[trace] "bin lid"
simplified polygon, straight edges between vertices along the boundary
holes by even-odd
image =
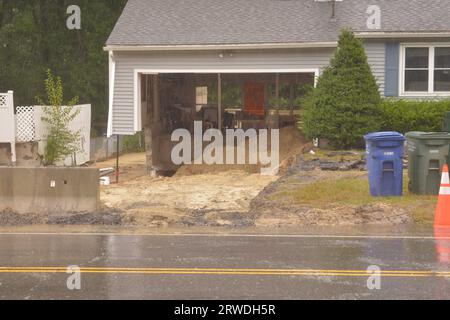
[[[423,132],[416,131],[412,132],[406,133],[406,137],[409,138],[424,140],[432,139],[435,140],[450,140],[450,133],[444,132]]]
[[[375,132],[369,134],[365,136],[366,141],[378,141],[382,140],[399,141],[405,141],[405,137],[401,134],[397,132]]]

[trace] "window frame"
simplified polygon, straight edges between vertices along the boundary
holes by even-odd
[[[400,45],[400,48],[399,79],[400,97],[446,97],[450,96],[450,91],[434,91],[435,66],[435,49],[442,47],[450,48],[450,43],[404,43]],[[406,91],[405,88],[406,60],[406,48],[428,48],[429,52],[428,71],[428,91]],[[440,70],[443,68],[439,68],[436,70]]]
[[[204,85],[199,85],[201,86],[196,86],[196,107],[208,105],[209,101],[209,93],[208,86]],[[200,95],[198,94],[199,92],[200,89],[202,91]],[[200,97],[202,101],[198,101]]]

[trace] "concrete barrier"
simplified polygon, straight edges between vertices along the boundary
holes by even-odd
[[[91,212],[96,211],[99,207],[100,198],[99,179],[99,170],[94,168],[29,168],[7,167],[0,167],[0,210],[11,209],[19,213],[37,213],[41,214],[56,213],[87,212]]]

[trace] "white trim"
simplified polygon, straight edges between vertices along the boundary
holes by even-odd
[[[15,166],[17,161],[16,144],[16,123],[14,113],[15,106],[14,103],[14,91],[11,90],[6,93],[9,95],[9,101],[11,109],[13,119],[12,124],[12,128],[11,147],[11,159],[13,166]]]
[[[233,44],[187,45],[108,45],[104,47],[104,51],[165,51],[180,50],[184,51],[195,50],[222,50],[245,49],[284,49],[307,48],[333,48],[337,47],[338,43],[337,41],[330,41],[326,42],[307,42],[285,43],[272,43],[250,44]],[[450,32],[444,32],[355,32],[355,35],[360,38],[425,38],[450,37]]]
[[[226,74],[249,73],[315,73],[315,87],[317,84],[317,80],[320,74],[320,68],[310,68],[308,69],[134,69],[133,73],[134,75],[134,82],[133,89],[134,93],[133,97],[134,113],[134,129],[136,133],[142,130],[141,107],[140,99],[137,98],[140,96],[139,74],[157,75],[158,74],[179,74],[183,73],[202,74]]]
[[[431,47],[429,47],[429,54],[428,79],[429,77],[428,86],[428,92],[430,93],[434,93],[434,79],[435,55],[435,47],[433,46]]]
[[[134,73],[149,74],[154,74],[152,75],[161,74],[185,73],[200,74],[208,74],[221,73],[226,74],[249,73],[313,73],[319,76],[319,68],[306,68],[298,69],[294,68],[286,69],[206,69],[202,69],[196,68],[198,69],[134,69]]]
[[[338,43],[337,41],[333,41],[329,42],[315,42],[293,43],[273,43],[251,44],[229,44],[207,45],[108,45],[104,47],[104,51],[166,51],[179,50],[183,51],[196,50],[218,50],[249,49],[247,50],[256,49],[284,49],[307,48],[332,48],[337,47]]]
[[[115,131],[113,135],[129,136],[137,134],[135,133],[137,132],[120,131]]]
[[[399,97],[419,97],[429,98],[436,97],[450,97],[450,91],[446,92],[434,92],[434,80],[435,52],[435,48],[442,47],[450,47],[450,43],[444,43],[440,42],[436,43],[429,43],[423,42],[419,43],[401,43],[400,46],[399,69]],[[405,92],[405,60],[406,48],[429,48],[429,59],[428,68],[429,73],[428,92]]]
[[[362,38],[369,38],[367,39],[374,38],[425,38],[450,37],[450,32],[444,32],[355,32],[355,36]]]
[[[139,99],[140,95],[141,88],[140,75],[145,73],[138,72],[137,73],[135,69],[134,76],[134,93],[133,97],[134,103],[134,132],[138,132],[142,130],[142,119],[141,99]]]
[[[114,54],[111,50],[109,53],[109,103],[108,118],[107,137],[111,137],[113,134],[113,105],[114,101],[115,81],[115,76],[116,64],[114,58]]]

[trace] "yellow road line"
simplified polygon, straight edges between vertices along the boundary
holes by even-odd
[[[33,232],[29,233],[21,232],[0,232],[0,236],[19,236],[23,235],[28,236],[77,236],[81,237],[86,236],[100,236],[123,237],[197,237],[228,238],[289,238],[306,239],[310,238],[329,239],[368,239],[391,240],[450,240],[450,236],[443,236],[439,237],[431,236],[422,236],[400,235],[396,236],[388,235],[338,235],[296,234],[225,234],[216,233],[218,234],[186,233],[169,233],[165,234],[157,233],[152,234],[152,233],[100,233],[89,232],[85,233],[67,232]]]
[[[79,267],[83,271],[135,271],[139,272],[144,271],[176,271],[217,272],[299,272],[297,273],[306,272],[343,273],[362,273],[367,274],[367,270],[345,270],[331,269],[333,270],[325,269],[262,269],[240,268],[125,268],[103,267]],[[59,270],[66,271],[68,267],[0,267],[0,271],[5,270]],[[431,274],[437,273],[433,271],[405,270],[381,270],[380,273],[391,273],[400,274],[404,273],[408,274],[412,273]],[[446,272],[440,272],[450,274],[450,270]]]
[[[322,270],[306,269],[302,270],[290,269],[216,269],[194,268],[111,268],[89,267],[80,268],[80,273],[91,274],[131,274],[154,275],[233,275],[264,276],[314,276],[361,277],[367,277],[373,274],[363,270]],[[404,270],[383,270],[378,273],[383,277],[450,277],[450,271],[426,271]],[[15,273],[31,274],[34,273],[67,273],[68,267],[0,267],[0,274]]]

